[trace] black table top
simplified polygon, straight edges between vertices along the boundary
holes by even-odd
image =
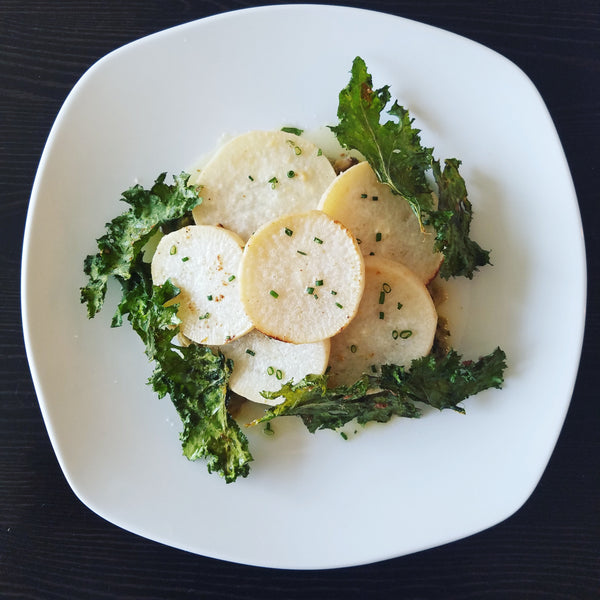
[[[371,565],[328,571],[283,571],[237,565],[172,549],[128,533],[98,517],[76,498],[62,475],[46,432],[29,373],[22,337],[19,287],[22,238],[31,187],[48,132],[68,92],[90,65],[110,51],[140,37],[182,23],[229,10],[253,6],[248,2],[161,2],[156,0],[80,1],[4,0],[0,12],[0,160],[2,195],[0,202],[0,325],[0,598],[321,598],[376,597],[427,598],[600,598],[600,415],[595,367],[600,350],[598,267],[600,218],[597,181],[600,150],[600,6],[596,0],[525,0],[521,1],[459,0],[452,2],[386,1],[344,4],[366,7],[428,23],[473,39],[505,55],[528,75],[543,96],[557,128],[573,175],[583,221],[588,261],[588,311],[582,361],[569,413],[551,460],[533,495],[513,517],[475,536],[433,549]]]

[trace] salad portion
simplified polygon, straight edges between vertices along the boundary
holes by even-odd
[[[251,132],[228,141],[197,173],[175,175],[170,185],[162,173],[149,190],[137,185],[122,193],[130,208],[106,225],[106,233],[97,240],[98,250],[83,261],[88,282],[79,292],[90,319],[102,309],[110,277],[120,282],[122,294],[111,324],[119,327],[126,318],[140,337],[155,368],[148,382],[160,398],[169,395],[182,421],[181,441],[184,455],[192,460],[201,458],[228,483],[249,474],[252,456],[244,429],[283,416],[298,416],[310,432],[340,428],[351,421],[361,424],[422,415],[420,404],[463,412],[462,400],[483,390],[502,386],[507,357],[499,347],[477,360],[465,359],[448,345],[447,333],[429,288],[437,278],[471,277],[490,262],[490,253],[469,237],[472,209],[457,159],[435,160],[432,148],[425,148],[407,110],[391,99],[388,85],[375,90],[363,59],[354,59],[349,83],[339,94],[338,123],[331,127],[344,156],[327,156],[298,129]],[[265,405],[265,413],[250,424],[238,424],[231,408],[234,395]]]

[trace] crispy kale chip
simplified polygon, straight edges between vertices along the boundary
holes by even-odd
[[[402,397],[383,391],[373,394],[367,395],[371,379],[366,375],[350,386],[340,386],[333,388],[327,388],[327,375],[309,375],[297,384],[289,382],[276,392],[263,392],[264,397],[270,399],[285,398],[284,402],[267,410],[263,416],[256,420],[252,424],[268,421],[279,416],[299,416],[311,434],[320,429],[337,429],[353,420],[363,425],[370,421],[387,422],[394,415],[405,417],[418,417],[421,412],[410,402],[405,401]]]
[[[223,355],[214,353],[210,348],[193,344],[185,347],[172,345],[172,340],[178,332],[177,304],[169,303],[180,291],[168,281],[160,287],[153,286],[147,278],[124,289],[123,299],[119,307],[119,314],[125,315],[146,346],[146,355],[155,362],[155,368],[149,383],[160,398],[169,395],[182,421],[184,428],[180,436],[184,455],[191,460],[206,458],[209,472],[216,472],[223,476],[228,483],[235,481],[238,476],[247,477],[252,456],[249,451],[247,438],[227,410],[228,396],[228,381],[233,366]]]
[[[188,185],[189,175],[184,173],[174,177],[174,185],[165,184],[166,173],[161,173],[150,190],[145,189],[140,185],[133,186],[122,194],[122,200],[130,205],[130,209],[106,224],[107,233],[97,240],[99,253],[87,256],[84,262],[84,272],[90,278],[87,286],[81,288],[81,301],[87,305],[88,314],[90,318],[99,312],[104,302],[109,278],[113,276],[121,282],[131,277],[131,267],[137,260],[144,247],[151,237],[162,227],[181,218],[201,201],[196,189]]]
[[[358,150],[372,166],[379,180],[409,203],[421,226],[431,224],[436,231],[436,250],[444,253],[444,263],[439,274],[444,278],[463,276],[471,278],[478,267],[489,263],[489,252],[482,249],[469,238],[469,233],[472,211],[464,189],[464,182],[458,172],[459,161],[452,159],[446,160],[446,167],[442,173],[438,164],[433,158],[433,149],[421,146],[420,130],[413,127],[413,120],[406,109],[395,101],[387,112],[393,118],[382,123],[382,115],[391,98],[388,86],[373,90],[372,78],[362,58],[356,57],[353,63],[349,84],[340,92],[338,110],[339,124],[331,127],[341,145],[348,149]],[[438,188],[439,204],[436,210],[433,203],[432,189],[426,175],[432,170]]]
[[[172,301],[180,291],[168,280],[163,286],[153,286],[149,264],[144,262],[142,250],[149,238],[161,228],[168,230],[177,227],[187,212],[200,201],[195,189],[187,186],[188,175],[176,177],[174,186],[166,186],[162,174],[150,191],[136,185],[122,195],[133,207],[107,225],[108,233],[98,240],[99,254],[86,257],[84,270],[90,278],[89,284],[81,290],[81,301],[88,304],[88,316],[93,317],[102,307],[109,277],[114,276],[121,284],[122,296],[112,321],[112,326],[120,326],[126,317],[144,343],[146,355],[156,364],[149,383],[160,398],[169,395],[183,423],[183,431],[180,435],[184,455],[191,460],[206,458],[209,472],[217,472],[229,483],[248,475],[252,457],[248,448],[248,440],[226,408],[229,399],[228,382],[232,366],[222,354],[214,353],[210,348],[195,345],[179,346],[172,343],[179,330],[178,305]]]
[[[503,383],[503,373],[506,367],[505,354],[499,347],[492,352],[476,361],[466,361],[453,349],[442,357],[428,356],[413,360],[409,369],[394,365],[382,365],[381,375],[365,375],[353,385],[328,388],[326,375],[308,377],[297,384],[287,383],[279,391],[262,393],[268,399],[285,398],[282,403],[267,410],[263,416],[251,424],[265,422],[279,416],[299,416],[311,433],[321,429],[337,429],[353,420],[363,425],[370,421],[387,422],[394,416],[403,417],[420,417],[421,411],[416,403],[421,403],[439,409],[451,409],[461,413],[466,412],[459,404],[468,397],[489,388],[500,388]],[[368,390],[377,390],[369,395]]]
[[[388,85],[374,91],[371,77],[363,60],[358,56],[353,63],[350,82],[339,94],[338,116],[339,125],[330,127],[344,148],[358,150],[370,164],[381,182],[389,186],[394,193],[403,196],[409,203],[422,224],[421,213],[433,209],[431,191],[425,176],[426,171],[430,168],[433,149],[422,147],[419,135],[420,131],[412,126],[413,121],[406,110],[395,101],[387,114],[397,118],[380,124],[381,114],[391,99]]]
[[[467,193],[465,182],[459,172],[460,161],[456,159],[446,159],[443,171],[438,161],[433,161],[432,166],[434,176],[438,189],[438,210],[430,215],[431,223],[436,231],[435,249],[443,253],[445,257],[440,269],[440,276],[448,280],[452,276],[464,276],[470,279],[479,266],[490,264],[490,252],[483,249],[474,241],[469,238],[472,209]]]

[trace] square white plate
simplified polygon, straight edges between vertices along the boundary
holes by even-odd
[[[32,375],[46,425],[63,472],[79,499],[102,517],[139,535],[195,553],[253,565],[303,569],[348,566],[399,556],[462,538],[500,522],[522,506],[540,480],[561,429],[575,380],[583,337],[586,283],[583,235],[572,180],[552,121],[534,86],[516,66],[494,52],[456,35],[397,17],[351,8],[287,5],[226,13],[167,30],[123,47],[100,60],[77,83],[61,109],[45,147],[32,192],[24,244],[22,294],[24,333]],[[436,158],[459,157],[475,210],[472,237],[491,250],[494,267],[486,267],[470,281],[453,282],[454,346],[472,359],[500,345],[508,354],[505,389],[485,392],[464,402],[467,414],[427,411],[423,418],[367,427],[345,441],[335,432],[308,433],[297,419],[276,420],[272,439],[257,430],[248,432],[255,460],[249,477],[230,485],[180,455],[178,417],[168,399],[158,400],[145,382],[151,371],[140,342],[126,323],[120,330],[108,327],[117,298],[112,292],[102,313],[90,322],[79,300],[83,258],[93,251],[106,222],[126,208],[119,200],[121,192],[138,181],[148,187],[160,172],[179,173],[217,145],[221,135],[291,125],[309,129],[336,123],[337,95],[348,82],[352,59],[359,54],[365,59],[377,88],[390,83],[392,95],[411,111],[426,146],[434,146]]]

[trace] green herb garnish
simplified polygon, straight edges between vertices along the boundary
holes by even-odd
[[[298,136],[302,136],[303,130],[299,128],[286,126],[281,128],[281,131],[286,133],[290,133]]]

